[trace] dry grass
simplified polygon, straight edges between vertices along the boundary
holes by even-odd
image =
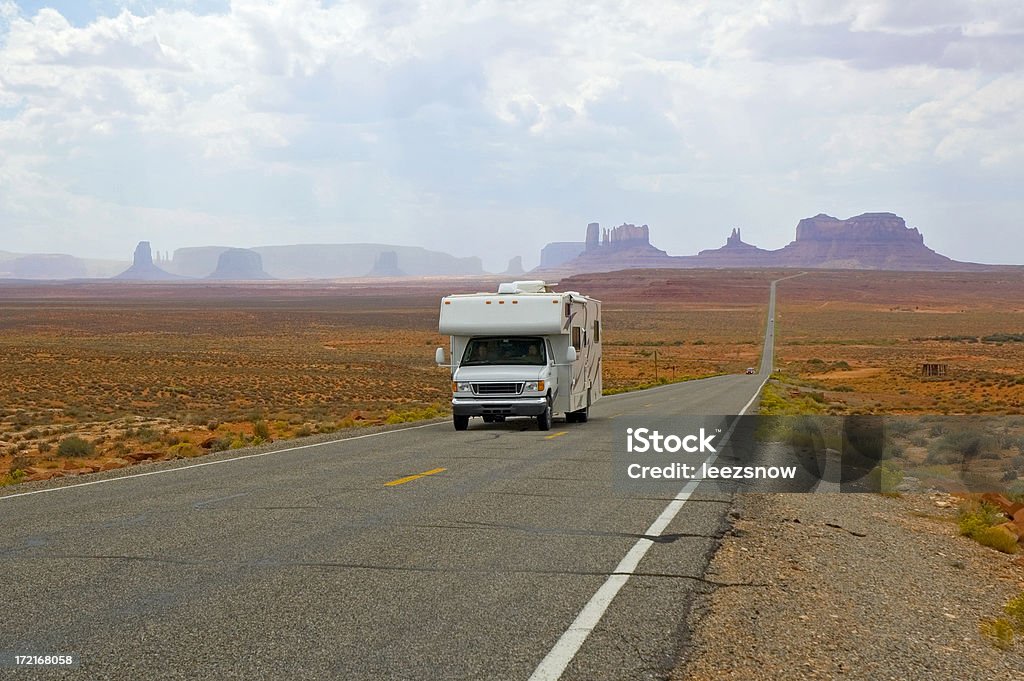
[[[620,272],[576,275],[561,282],[560,289],[581,291],[602,300],[605,319],[605,388],[614,391],[666,381],[728,373],[742,373],[746,367],[759,364],[770,281],[784,275],[767,271],[743,272],[716,270],[634,270]]]
[[[449,414],[448,375],[433,365],[433,349],[448,342],[437,331],[437,302],[446,293],[494,289],[494,281],[464,281],[368,287],[365,283],[335,284],[191,285],[119,284],[0,286],[0,351],[5,359],[5,378],[0,387],[0,484],[113,468],[144,460],[194,456],[201,453],[366,424],[395,423]],[[662,302],[636,300],[663,286],[627,277],[605,301],[605,386],[615,391],[666,380],[741,371],[758,360],[765,291],[763,276],[731,287],[723,304],[711,305],[707,300]],[[60,443],[74,437],[84,440],[71,456],[59,456]]]
[[[120,466],[138,460],[182,456],[364,424],[393,423],[448,414],[448,375],[432,365],[432,349],[447,342],[436,330],[438,298],[447,293],[494,289],[494,280],[425,281],[384,286],[354,283],[231,285],[3,285],[0,289],[0,351],[5,359],[5,380],[0,383],[0,483]],[[1007,340],[1024,331],[1024,274],[908,274],[869,272],[816,272],[780,284],[777,360],[791,382],[780,390],[831,413],[1021,413],[1024,408],[1024,343]],[[603,299],[605,315],[605,386],[610,392],[690,377],[740,372],[758,364],[769,281],[790,272],[648,271],[575,276],[562,282],[560,290],[576,289]],[[71,436],[81,437],[96,448],[90,456],[57,456],[59,442]],[[948,362],[951,374],[943,379],[922,379],[916,366],[923,361]],[[999,333],[1004,340],[982,340]]]
[[[841,406],[839,411],[865,413],[1024,414],[1024,343],[1004,340],[1024,331],[1024,271],[1017,273],[971,273],[815,272],[780,284],[776,347],[777,363],[784,372],[824,391],[829,401]],[[925,362],[947,363],[950,374],[940,378],[922,378],[918,367]]]
[[[151,459],[194,455],[203,451],[332,430],[346,426],[439,415],[448,397],[447,377],[432,365],[432,349],[442,341],[436,329],[436,296],[408,290],[392,296],[297,287],[267,286],[250,289],[97,285],[81,287],[0,288],[0,352],[5,358],[5,379],[0,386],[0,471],[8,471],[14,462],[34,480],[58,473],[124,465],[140,453]],[[57,457],[58,442],[74,434],[95,446],[93,456]]]

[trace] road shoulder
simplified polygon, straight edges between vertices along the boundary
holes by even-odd
[[[1024,644],[1009,651],[998,650],[979,634],[979,621],[1002,614],[1002,606],[1024,588],[1024,556],[1009,556],[981,546],[957,534],[954,511],[922,493],[895,498],[869,494],[821,494],[737,495],[730,516],[734,522],[709,568],[708,577],[720,583],[745,585],[718,588],[695,603],[693,633],[683,659],[670,678],[677,680],[776,678],[799,679],[843,678],[856,679],[922,678],[971,679],[1014,678],[1024,667]]]

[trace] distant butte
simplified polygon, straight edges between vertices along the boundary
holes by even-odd
[[[843,220],[823,214],[801,220],[797,226],[795,240],[775,253],[777,262],[782,266],[797,267],[818,267],[836,269],[939,270],[960,269],[964,266],[977,267],[974,263],[959,263],[925,246],[922,234],[915,228],[908,228],[903,218],[891,213],[867,213]]]
[[[613,264],[615,269],[658,267],[666,258],[670,258],[665,251],[658,249],[649,243],[649,225],[623,224],[617,227],[600,231],[599,223],[589,223],[583,252],[566,265],[579,268],[581,272],[593,267],[600,267],[607,264]]]
[[[398,255],[396,251],[383,251],[377,257],[373,267],[367,275],[369,277],[381,277],[386,278],[407,276],[398,266]]]
[[[507,269],[501,274],[511,276],[516,276],[525,273],[522,263],[522,256],[515,256],[509,261]]]
[[[722,248],[701,250],[697,255],[671,256],[650,244],[650,231],[647,225],[626,224],[602,232],[598,223],[589,223],[582,251],[555,264],[550,243],[542,252],[541,266],[535,273],[565,274],[608,271],[633,268],[762,268],[859,269],[910,271],[974,271],[1003,269],[1009,266],[986,265],[953,260],[925,246],[923,236],[917,228],[908,228],[903,218],[891,213],[863,213],[845,220],[822,214],[800,220],[797,226],[795,240],[779,250],[761,249],[742,240],[740,228],[733,228]],[[569,255],[571,250],[560,246],[575,242],[561,242],[558,253]]]
[[[746,260],[768,257],[771,252],[757,247],[742,240],[740,228],[733,229],[724,246],[717,249],[708,249],[700,251],[697,256],[708,261],[710,266],[726,266],[713,264],[714,261],[728,262],[735,258],[748,259]]]
[[[263,270],[262,259],[260,255],[253,250],[238,248],[229,248],[218,255],[218,263],[214,272],[208,275],[207,279],[243,281],[274,279]]]
[[[112,278],[120,280],[156,281],[179,280],[183,278],[178,275],[172,274],[156,266],[153,261],[151,247],[149,241],[140,241],[136,247],[133,258],[133,264],[126,270]]]

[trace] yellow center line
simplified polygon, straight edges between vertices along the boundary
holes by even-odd
[[[567,434],[568,431],[561,431],[548,436],[545,436],[545,439],[553,439]]]
[[[443,472],[447,468],[437,468],[421,473],[407,476],[385,483],[385,486],[394,486],[399,485],[421,478]]]

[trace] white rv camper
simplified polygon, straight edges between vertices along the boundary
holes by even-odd
[[[553,415],[564,415],[567,422],[587,422],[590,406],[602,396],[601,303],[575,292],[554,292],[544,281],[518,281],[500,284],[498,292],[452,295],[441,299],[439,331],[450,336],[451,363],[446,363],[444,348],[437,348],[436,364],[451,367],[453,419],[455,430],[466,430],[470,417],[479,416],[486,422],[502,421],[509,416],[536,417],[539,430],[550,430]]]

